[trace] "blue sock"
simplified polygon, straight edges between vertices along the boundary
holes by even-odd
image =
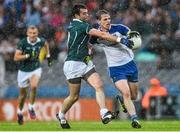
[[[129,117],[131,117],[131,121],[138,120],[138,116],[135,114],[131,116]]]

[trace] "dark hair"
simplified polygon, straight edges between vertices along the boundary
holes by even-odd
[[[72,15],[74,18],[75,14],[78,15],[80,14],[80,9],[87,9],[85,5],[83,4],[78,4],[74,5],[74,6],[72,10]]]
[[[100,10],[96,13],[96,17],[99,21],[101,19],[101,15],[104,14],[109,14],[109,12],[105,10]]]

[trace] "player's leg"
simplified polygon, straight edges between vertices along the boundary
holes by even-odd
[[[29,84],[28,77],[28,73],[20,71],[18,71],[17,79],[18,83],[18,87],[20,88],[19,92],[18,103],[18,108],[17,112],[18,124],[21,125],[22,125],[24,121],[23,118],[23,109],[27,94],[28,90],[27,92]]]
[[[128,82],[128,84],[130,88],[131,96],[131,100],[136,100],[138,92],[138,82]],[[122,96],[119,95],[115,98],[117,98],[118,101],[119,99],[121,106],[121,107],[124,113],[127,113],[127,110],[124,104],[124,100]]]
[[[123,97],[121,95],[117,95],[116,98],[118,102],[119,100],[120,106],[121,108],[124,113],[127,113],[127,110],[125,106]]]
[[[138,90],[138,70],[136,64],[135,65],[134,61],[131,62],[131,68],[130,66],[129,70],[130,68],[132,73],[129,73],[128,78],[128,83],[131,93],[131,100],[135,100],[137,98]],[[141,128],[141,126],[138,120],[138,116],[136,115],[131,115],[132,125],[133,128]]]
[[[66,61],[64,64],[63,71],[66,77],[68,83],[68,87],[70,92],[69,96],[65,99],[62,105],[62,107],[58,114],[56,114],[56,116],[60,123],[61,127],[67,129],[65,128],[70,128],[70,127],[66,119],[65,120],[65,115],[66,113],[77,100],[78,100],[79,96],[80,89],[81,85],[81,78],[83,71],[86,66],[82,62],[72,61]]]
[[[138,90],[139,86],[138,82],[128,82],[130,88],[131,94],[131,98],[132,100],[136,100],[138,94]]]
[[[131,124],[133,128],[141,128],[141,126],[138,120],[138,117],[136,113],[135,107],[131,98],[131,90],[129,86],[129,82],[128,84],[127,80],[120,80],[116,82],[115,83],[116,87],[121,91],[123,97],[124,103],[125,106],[130,116],[132,123],[133,124]],[[137,94],[136,95],[137,97]]]
[[[27,94],[27,88],[20,88],[20,90],[18,100],[19,105],[18,108],[17,112],[18,122],[19,125],[22,125],[24,121],[23,118],[23,109]]]
[[[79,83],[76,84],[75,82],[75,84],[68,82],[68,85],[70,92],[69,96],[64,100],[61,110],[61,113],[65,114],[78,99],[79,97],[80,88],[81,84]]]
[[[141,128],[141,126],[138,120],[138,118],[136,112],[135,107],[132,100],[131,99],[131,93],[127,80],[120,80],[116,82],[115,81],[115,86],[121,91],[124,101],[124,103],[129,114],[132,122],[132,127],[135,128]]]
[[[109,123],[112,119],[112,113],[109,111],[108,110],[106,107],[105,102],[105,98],[103,86],[103,83],[98,73],[97,74],[94,68],[93,68],[87,72],[84,77],[91,86],[95,89],[96,93],[96,100],[100,108],[100,113],[102,120],[103,123],[105,124]]]
[[[131,94],[131,100],[136,100],[138,93],[138,82],[128,82],[130,88]],[[138,116],[136,115],[135,115],[131,117],[132,123],[132,127],[137,128],[141,128],[141,126],[138,120]]]
[[[80,88],[81,84],[81,78],[75,78],[73,79],[69,79],[68,81],[68,85],[70,93],[69,95],[64,101],[62,105],[61,111],[56,115],[57,119],[59,120],[60,124],[63,129],[67,129],[71,127],[70,126],[65,118],[65,115],[66,113],[78,99],[79,97]]]
[[[136,114],[134,105],[131,99],[131,95],[129,86],[127,80],[118,80],[120,81],[116,81],[115,84],[116,88],[121,92],[123,97],[124,103],[128,112],[130,115],[131,117],[131,115],[135,115]]]
[[[38,69],[32,72],[29,79],[30,81],[30,89],[31,87],[29,99],[28,109],[30,116],[31,119],[35,119],[36,117],[35,110],[34,106],[35,108],[35,102],[37,90],[41,76],[42,70],[41,68]]]

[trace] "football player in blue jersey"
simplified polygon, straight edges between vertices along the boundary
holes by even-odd
[[[121,41],[120,44],[114,44],[108,41],[99,39],[94,37],[91,38],[90,43],[95,43],[102,44],[106,56],[109,72],[109,74],[116,88],[122,93],[122,97],[121,102],[124,108],[124,112],[126,109],[129,114],[132,122],[131,124],[133,128],[141,128],[141,126],[138,120],[138,117],[136,113],[135,107],[132,100],[134,100],[137,98],[138,84],[138,70],[134,61],[133,62],[134,55],[132,49],[133,45],[132,41],[127,38],[138,35],[139,35],[139,33],[135,31],[131,31],[127,26],[120,24],[111,24],[111,18],[109,13],[105,10],[99,10],[97,13],[98,24],[97,28],[101,31],[107,32],[112,35],[116,36],[121,37]]]

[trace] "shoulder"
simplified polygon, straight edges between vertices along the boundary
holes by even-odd
[[[126,26],[122,24],[111,24],[111,27],[109,31],[111,33],[119,32],[120,34],[125,35],[131,30]]]
[[[40,42],[45,42],[46,40],[46,39],[42,37],[38,38],[40,39]]]
[[[27,38],[25,37],[26,38],[22,38],[19,42],[27,42]]]
[[[80,24],[80,26],[85,27],[92,27],[89,23],[83,22]]]
[[[21,38],[23,39],[19,40],[18,45],[22,45],[26,43],[27,43],[27,38]]]
[[[129,27],[122,24],[111,24],[111,28],[125,28],[129,29]]]

